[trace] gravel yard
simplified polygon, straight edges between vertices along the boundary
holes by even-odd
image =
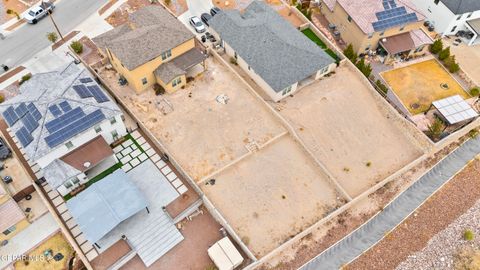
[[[331,77],[325,78],[302,89],[292,97],[288,97],[278,104],[272,104],[292,125],[314,155],[322,162],[351,197],[355,197],[422,155],[422,150],[417,146],[418,142],[413,139],[412,131],[399,124],[400,120],[399,116],[383,107],[388,105],[380,102],[361,80],[359,76],[349,66],[340,66]],[[348,77],[348,84],[342,83]]]
[[[400,266],[404,269],[418,269],[422,267],[426,269],[452,269],[452,257],[465,242],[461,239],[465,229],[474,229],[477,235],[480,233],[478,217],[480,213],[480,206],[478,201],[480,197],[480,160],[475,160],[442,188],[413,214],[375,246],[348,266],[351,269],[394,269]],[[465,213],[465,216],[459,217]]]

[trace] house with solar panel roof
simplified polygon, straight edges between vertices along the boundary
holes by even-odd
[[[384,56],[384,63],[394,59],[414,57],[425,54],[428,49],[428,45],[434,42],[423,25],[425,17],[413,3],[409,0],[323,0],[321,6],[321,12],[330,23],[330,28],[347,44],[352,44],[353,47],[357,54],[378,54]]]
[[[110,146],[113,142],[127,134],[123,119],[123,114],[117,105],[91,77],[86,69],[81,69],[72,63],[61,70],[44,73],[34,74],[32,78],[21,85],[18,95],[0,104],[0,111],[4,120],[7,124],[9,133],[26,159],[32,167],[39,166],[41,174],[39,178],[44,179],[63,196],[77,187],[88,181],[89,172],[98,166],[105,167],[118,162]]]

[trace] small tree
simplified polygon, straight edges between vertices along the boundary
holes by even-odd
[[[53,43],[55,43],[58,39],[58,35],[54,32],[49,32],[48,34],[47,32],[47,36],[46,34],[48,40]]]
[[[436,140],[439,139],[443,131],[444,127],[444,123],[439,118],[435,118],[433,124],[429,125],[428,128],[427,134],[432,140]]]
[[[460,69],[460,67],[458,63],[454,62],[448,67],[448,70],[452,73],[457,73]]]
[[[380,90],[385,94],[387,94],[388,90],[388,87],[381,82],[381,81],[377,79],[377,81],[375,83]]]
[[[73,41],[70,46],[71,46],[71,47],[74,51],[75,53],[80,54],[83,52],[83,44],[81,42],[77,41]]]
[[[439,53],[438,58],[439,56],[439,60],[443,61],[449,57],[450,55],[450,47],[448,47],[444,49]]]
[[[352,44],[349,44],[345,50],[344,49],[344,54],[352,63],[356,64],[357,60],[358,57],[353,48]]]
[[[371,64],[365,64],[364,58],[361,58],[361,60],[357,62],[356,66],[367,78],[371,75],[372,69],[370,65]]]
[[[438,40],[435,40],[433,44],[430,47],[430,52],[433,54],[438,54],[441,50],[442,52],[443,47],[443,43],[442,43],[441,39],[436,39]]]
[[[471,89],[470,90],[470,94],[473,96],[479,96],[480,92],[480,88],[479,87],[475,87]]]
[[[23,76],[22,76],[21,80],[19,82],[20,85],[27,81],[31,78],[31,74],[27,74]]]
[[[473,231],[469,229],[468,229],[464,231],[464,240],[469,241],[475,240],[474,239],[475,236]]]

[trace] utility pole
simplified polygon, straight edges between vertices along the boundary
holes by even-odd
[[[47,10],[47,13],[48,13],[48,16],[51,20],[54,26],[62,41],[64,41],[64,38],[59,29],[52,15],[52,11],[50,9],[50,11],[48,10],[46,9],[49,7],[47,7],[45,2],[43,1],[42,0],[41,4],[44,10]]]

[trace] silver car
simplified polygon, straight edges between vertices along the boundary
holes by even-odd
[[[206,28],[204,24],[197,16],[194,16],[189,19],[189,22],[194,28],[197,33],[202,33],[206,31]]]
[[[47,2],[43,2],[43,0],[40,4],[40,5],[32,7],[28,11],[24,16],[24,18],[27,22],[31,24],[35,24],[49,13],[53,12],[53,10],[55,7],[53,3]]]

